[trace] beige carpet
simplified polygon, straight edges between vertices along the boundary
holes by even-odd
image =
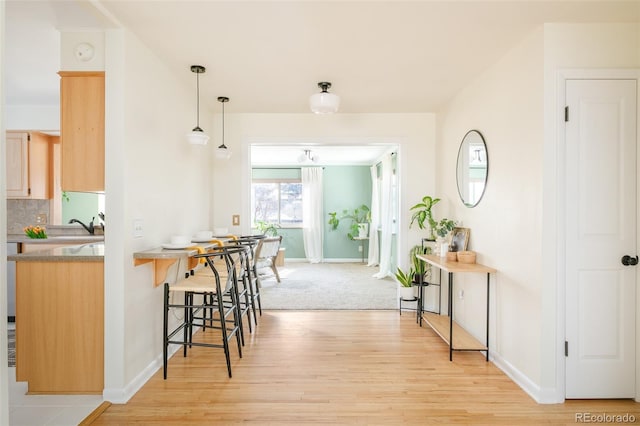
[[[364,264],[344,263],[331,263],[313,264],[298,262],[289,262],[284,266],[278,268],[282,280],[278,284],[275,277],[263,278],[261,290],[262,305],[264,309],[309,310],[359,310],[398,309],[397,283],[390,277],[383,279],[377,279],[372,276],[379,271],[377,267],[368,267]]]

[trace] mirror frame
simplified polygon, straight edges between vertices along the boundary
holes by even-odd
[[[456,168],[456,180],[459,197],[464,205],[469,208],[476,207],[482,199],[485,193],[488,180],[489,166],[488,151],[485,139],[480,131],[474,129],[468,131],[462,139],[458,152]],[[463,149],[469,143],[468,140],[472,135],[477,135],[482,142],[482,146],[484,150],[486,161],[486,172],[484,178],[483,187],[482,191],[475,202],[471,202],[464,197],[460,187],[461,186],[460,177],[462,167],[466,166],[466,170],[469,170],[470,165],[467,157],[467,164],[462,164],[464,152]]]

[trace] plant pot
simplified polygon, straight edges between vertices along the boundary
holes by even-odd
[[[415,299],[414,291],[413,286],[409,287],[399,286],[399,290],[400,296],[403,300],[407,301],[411,301]]]
[[[359,223],[358,226],[358,237],[360,238],[364,238],[368,237],[369,224],[367,223]]]

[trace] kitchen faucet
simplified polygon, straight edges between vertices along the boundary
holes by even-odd
[[[72,219],[68,222],[69,224],[73,223],[77,223],[79,224],[92,235],[94,234],[94,221],[95,217],[94,216],[88,226],[79,220],[74,218]]]

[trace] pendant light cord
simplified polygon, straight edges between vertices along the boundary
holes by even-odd
[[[201,128],[199,126],[199,74],[198,72],[196,73],[197,79],[197,128]]]

